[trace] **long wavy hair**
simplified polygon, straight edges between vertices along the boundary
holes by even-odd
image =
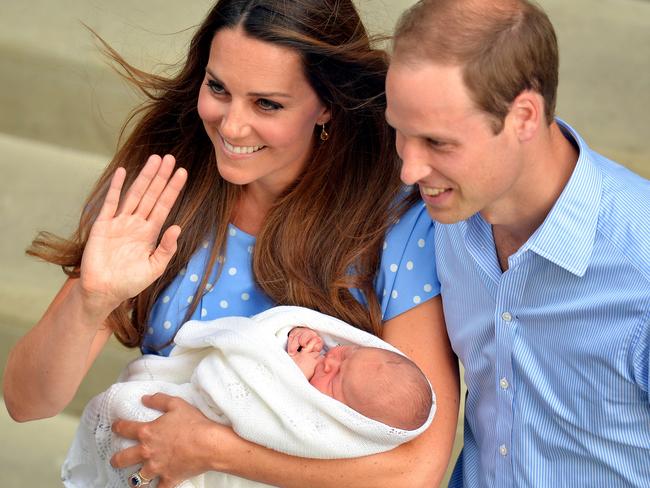
[[[224,180],[217,170],[214,148],[197,113],[197,99],[214,34],[221,29],[240,27],[250,37],[292,49],[300,54],[308,82],[331,112],[328,142],[320,142],[315,131],[312,154],[302,174],[279,196],[265,218],[254,247],[253,270],[257,285],[277,304],[301,305],[330,314],[375,334],[380,334],[381,309],[373,287],[385,232],[414,199],[414,195],[399,203],[399,162],[394,147],[394,135],[384,120],[385,101],[384,88],[387,60],[385,51],[374,48],[351,0],[221,0],[216,3],[192,39],[186,60],[175,76],[167,77],[146,73],[129,64],[103,40],[99,40],[119,71],[146,96],[146,101],[136,109],[122,129],[123,142],[88,197],[77,229],[68,240],[40,232],[27,253],[62,266],[67,275],[78,278],[82,254],[92,225],[105,197],[111,176],[119,165],[127,169],[125,188],[132,183],[150,154],[173,154],[190,175],[163,228],[177,222],[182,228],[177,252],[162,276],[137,296],[118,307],[108,319],[119,341],[131,347],[141,344],[153,303],[190,259],[209,231],[215,236],[211,259],[196,290],[204,290],[212,268],[221,266],[218,256],[225,254],[227,228],[243,189]],[[367,307],[358,302],[349,291],[352,286],[360,290],[368,302]],[[196,293],[186,317],[190,317],[200,301],[201,293]]]

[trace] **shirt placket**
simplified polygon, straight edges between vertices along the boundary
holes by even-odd
[[[512,443],[514,401],[516,386],[512,368],[514,351],[517,330],[520,325],[518,317],[518,310],[528,270],[525,252],[512,257],[509,261],[509,269],[501,275],[497,289],[497,294],[494,312],[495,336],[495,375],[494,382],[497,416],[496,420],[495,455],[495,487],[514,487],[513,458],[517,453],[513,451]]]

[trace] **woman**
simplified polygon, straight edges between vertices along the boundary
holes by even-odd
[[[182,400],[160,394],[143,398],[144,404],[166,413],[148,425],[118,420],[112,428],[120,435],[137,440],[138,445],[116,454],[111,462],[118,467],[143,463],[136,480],[159,478],[160,488],[166,488],[211,469],[282,486],[432,486],[442,478],[453,440],[458,404],[456,364],[447,339],[435,280],[430,221],[422,208],[402,193],[392,136],[383,120],[385,53],[370,48],[368,37],[351,1],[309,0],[282,2],[267,0],[223,0],[215,5],[192,40],[187,60],[178,75],[168,80],[139,72],[111,53],[151,100],[140,110],[141,118],[89,196],[78,230],[69,242],[42,235],[32,246],[32,253],[64,266],[70,276],[39,323],[14,347],[5,372],[5,402],[14,419],[26,420],[56,415],[70,402],[79,384],[112,333],[127,346],[140,346],[144,352],[166,353],[178,326],[189,318],[213,318],[226,315],[251,315],[276,304],[302,305],[330,314],[379,335],[411,357],[429,377],[438,397],[438,413],[431,429],[414,441],[382,455],[334,462],[289,457],[243,440],[226,427],[215,425]]]

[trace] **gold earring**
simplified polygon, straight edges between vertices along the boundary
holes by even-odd
[[[329,139],[329,135],[325,128],[325,123],[321,124],[321,130],[320,137],[321,141],[326,141]]]

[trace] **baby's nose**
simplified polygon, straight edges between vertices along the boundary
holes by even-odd
[[[325,373],[335,372],[339,369],[341,361],[337,356],[332,354],[328,354],[324,359],[324,367]]]

